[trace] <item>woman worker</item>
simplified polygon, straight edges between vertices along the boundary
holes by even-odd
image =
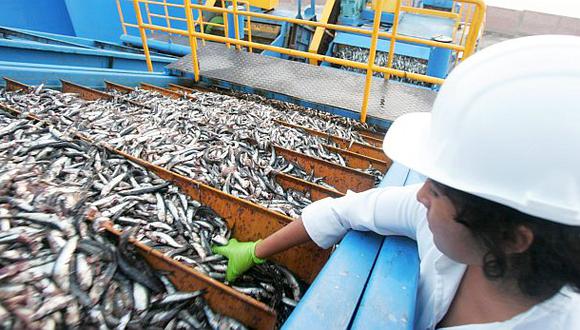
[[[411,113],[398,118],[386,134],[384,149],[390,158],[428,177],[424,184],[404,187],[375,188],[361,193],[350,193],[339,199],[324,199],[304,208],[302,217],[262,241],[241,243],[233,240],[227,245],[213,249],[229,258],[227,276],[230,281],[265,258],[299,244],[312,240],[322,248],[328,248],[340,240],[348,230],[372,231],[385,235],[404,235],[417,241],[420,260],[420,278],[415,329],[580,329],[580,153],[580,38],[569,36],[537,36],[512,40],[488,48],[476,54],[454,69],[440,90],[431,113]]]

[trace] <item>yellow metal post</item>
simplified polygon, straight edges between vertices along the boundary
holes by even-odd
[[[318,53],[324,34],[326,30],[324,27],[316,27],[315,31],[310,43],[308,51],[311,53]],[[327,0],[324,7],[321,17],[320,22],[326,24],[328,21],[332,12],[335,2],[335,0]],[[318,61],[311,59],[310,58],[309,63],[313,65],[318,65]]]
[[[236,40],[240,40],[239,24],[238,11],[238,5],[237,0],[232,0],[233,6],[233,14],[234,26],[235,38]],[[239,44],[236,44],[236,49],[240,50],[241,48]]]
[[[152,25],[151,15],[150,11],[149,4],[148,2],[145,2],[145,9],[146,11],[148,24]],[[154,32],[155,31],[151,31],[152,36]]]
[[[143,26],[143,22],[139,3],[139,0],[133,0],[133,4],[136,15],[139,30],[142,41],[144,53],[145,55],[147,67],[149,72],[153,71],[152,63],[150,55],[150,53],[147,42],[147,37],[146,32]]]
[[[166,22],[167,27],[170,28],[171,28],[171,22],[170,22],[168,10],[167,5],[167,0],[163,0],[164,6],[164,11]],[[169,33],[170,38],[171,40],[172,35],[173,34]]]
[[[229,25],[227,19],[227,12],[223,12],[222,15],[223,21],[224,37],[228,37],[229,33]],[[222,9],[225,10],[227,9],[225,3],[226,0],[221,0],[223,1],[220,1]],[[228,42],[226,42],[226,45],[229,49],[231,46],[232,45]]]
[[[396,0],[393,23],[391,31],[392,36],[390,40],[389,50],[387,64],[387,68],[392,68],[395,50],[395,46],[398,27],[400,14],[401,4],[401,0]],[[385,80],[390,80],[390,74],[385,74],[384,76]]]
[[[248,40],[251,44],[252,42],[252,37],[251,20],[250,16],[246,16],[247,22]],[[248,1],[245,2],[246,10],[244,11],[249,12],[251,8],[250,6],[250,2]],[[251,45],[249,48],[249,52],[251,53],[253,52],[253,48]]]
[[[473,14],[473,19],[469,27],[470,30],[468,36],[465,47],[465,50],[462,59],[462,61],[474,53],[477,40],[484,19],[485,5],[482,0],[476,0],[472,2],[476,8],[475,12]]]
[[[123,14],[121,5],[120,4],[120,0],[116,0],[117,9],[118,11],[121,23],[123,32],[126,36],[127,32],[127,31],[125,23]]]
[[[376,51],[378,39],[378,35],[380,24],[383,5],[384,0],[378,0],[378,4],[375,8],[374,18],[373,25],[373,29],[371,37],[371,44],[370,49],[367,69],[365,83],[362,107],[361,112],[360,121],[364,123],[366,122],[367,111],[368,107],[368,101],[370,93],[370,89],[373,75],[373,68],[375,60],[376,55]],[[400,0],[397,2],[400,3]]]
[[[198,19],[200,27],[200,31],[203,33],[205,33],[204,27],[203,14],[201,9],[198,9]],[[206,45],[205,39],[202,39],[202,45]],[[199,0],[198,0],[198,4],[199,2]]]
[[[191,50],[192,60],[192,64],[194,71],[194,79],[197,83],[199,80],[199,69],[197,51],[197,40],[193,33],[195,33],[193,19],[192,10],[190,0],[184,0],[186,13],[187,22],[189,39],[190,46]]]

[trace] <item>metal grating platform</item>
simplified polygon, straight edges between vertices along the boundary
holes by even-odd
[[[240,51],[236,51],[234,47],[228,49],[225,45],[208,42],[205,46],[198,45],[201,78],[206,81],[215,82],[220,81],[235,85],[250,87],[262,94],[272,93],[303,101],[310,106],[325,110],[333,109],[348,117],[359,119],[363,95],[365,75],[363,75],[327,67],[316,66]],[[385,126],[404,113],[430,111],[436,95],[435,91],[394,82],[386,82],[380,78],[373,78],[368,110],[368,122]],[[167,68],[175,74],[191,75],[193,71],[190,54],[171,64]]]

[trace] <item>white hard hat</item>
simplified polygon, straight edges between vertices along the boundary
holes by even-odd
[[[420,173],[446,185],[513,208],[527,214],[564,224],[580,226],[580,37],[556,35],[543,35],[509,40],[482,50],[466,60],[450,73],[438,94],[431,113],[413,113],[402,116],[395,121],[387,133],[382,148],[390,158]]]

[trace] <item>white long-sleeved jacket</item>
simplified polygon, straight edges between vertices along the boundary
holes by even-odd
[[[417,241],[420,264],[420,275],[415,329],[434,329],[439,321],[444,317],[454,297],[467,265],[455,262],[444,255],[434,246],[432,234],[428,227],[425,207],[415,199],[421,184],[403,187],[376,188],[360,193],[349,192],[345,197],[334,199],[328,198],[312,204],[303,210],[302,219],[307,232],[316,244],[323,248],[329,247],[340,240],[348,230],[372,231],[384,235],[403,235]],[[476,330],[515,329],[519,330],[572,329],[580,329],[580,295],[567,288],[563,288],[560,293],[505,322],[468,325],[449,328],[460,330]]]

